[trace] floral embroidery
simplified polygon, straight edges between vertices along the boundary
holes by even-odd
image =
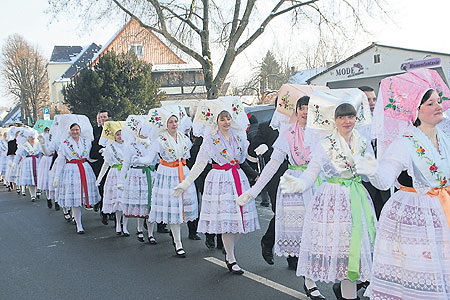
[[[226,158],[226,157],[228,153],[227,154],[227,149],[223,149],[220,153],[222,156]]]
[[[137,157],[142,157],[142,153],[138,148],[136,143],[131,143],[131,146],[136,150],[135,154],[136,152]]]
[[[120,156],[113,144],[111,144],[111,148],[113,155],[117,162],[118,161],[121,165],[123,161]]]
[[[241,138],[238,136],[236,136],[236,140],[239,142],[241,142]]]
[[[443,175],[431,158],[426,155],[426,149],[422,147],[419,143],[419,141],[412,136],[404,136],[406,137],[411,141],[416,149],[416,153],[421,159],[425,159],[426,164],[430,165],[429,170],[428,170],[435,178],[438,181],[441,188],[445,186],[447,183],[447,177]]]
[[[232,103],[232,109],[234,114],[237,115],[241,112],[242,112],[242,108],[239,103]]]
[[[83,143],[83,147],[84,149],[82,155],[80,155],[75,151],[74,146],[74,145],[70,143],[68,139],[64,140],[64,142],[62,143],[66,144],[71,152],[71,154],[79,159],[86,157],[87,153],[86,142],[86,140],[81,138],[81,140]]]
[[[163,126],[162,119],[158,114],[159,113],[155,110],[154,110],[151,115],[149,119],[149,122],[153,124],[159,128],[161,128]]]
[[[203,120],[212,124],[214,123],[214,117],[209,108],[205,106],[206,107],[202,107],[201,116],[199,117]]]
[[[214,146],[215,145],[217,145],[220,141],[220,139],[218,138],[212,138]]]
[[[103,130],[104,136],[112,136],[112,131],[108,128],[104,128]]]
[[[292,110],[294,109],[293,104],[289,103],[288,99],[289,97],[289,92],[287,92],[281,99],[281,100],[278,104],[279,107],[288,110]]]
[[[400,106],[401,102],[400,104],[402,98],[405,99],[409,96],[408,95],[404,93],[401,95],[394,95],[393,91],[392,90],[392,78],[390,78],[390,82],[388,90],[388,95],[389,103],[385,106],[384,110],[392,109],[393,111],[404,114],[409,114],[412,112],[409,110],[405,109]]]
[[[139,123],[139,121],[133,117],[131,117],[127,124],[128,128],[133,132],[137,132],[137,128]]]
[[[319,105],[315,105],[314,108],[314,118],[313,123],[316,123],[320,125],[329,124],[329,120],[325,119],[324,121],[323,117],[322,113],[321,115],[319,108]]]
[[[330,143],[330,150],[336,152],[336,159],[337,159],[341,160],[344,164],[344,168],[348,171],[349,171],[353,174],[356,174],[356,169],[355,171],[354,166],[352,166],[348,160],[347,156],[340,153],[338,148],[337,147],[337,143],[335,139],[331,137],[333,136],[331,135],[330,135],[326,137],[329,141]]]

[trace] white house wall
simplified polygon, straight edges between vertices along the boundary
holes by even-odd
[[[311,80],[310,83],[316,85],[326,85],[332,88],[338,88],[357,87],[363,85],[368,85],[378,90],[379,82],[385,77],[406,72],[401,69],[403,63],[409,63],[412,68],[411,70],[417,69],[413,62],[425,61],[421,65],[425,65],[438,71],[447,83],[449,82],[449,77],[450,55],[421,52],[410,50],[397,49],[383,46],[375,46],[354,57],[347,62],[329,70],[325,73]],[[374,63],[374,55],[380,54],[380,63]]]

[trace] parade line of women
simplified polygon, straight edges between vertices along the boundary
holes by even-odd
[[[43,135],[28,127],[2,128],[0,144],[0,173],[6,187],[25,195],[25,187],[29,190],[31,201],[36,201],[37,191],[46,191],[48,207],[62,208],[66,220],[74,220],[77,233],[83,234],[82,211],[101,201],[98,187],[105,177],[102,212],[116,215],[115,234],[129,236],[128,218],[137,218],[137,240],[155,245],[154,224],[162,222],[170,226],[174,255],[183,259],[190,252],[183,247],[180,225],[199,218],[197,232],[221,235],[225,256],[224,261],[230,273],[240,275],[244,273],[235,245],[242,236],[260,228],[254,200],[287,158],[290,165],[281,179],[278,190],[275,213],[275,253],[280,256],[298,257],[297,274],[308,297],[313,300],[324,299],[316,285],[318,281],[334,283],[333,292],[338,300],[359,299],[357,293],[360,288],[366,288],[365,295],[371,299],[389,300],[410,299],[450,300],[450,124],[444,113],[450,106],[450,91],[435,70],[422,69],[386,78],[381,82],[379,96],[372,115],[366,94],[358,89],[329,89],[325,87],[301,86],[286,93],[279,93],[271,126],[280,132],[270,160],[259,175],[246,162],[248,143],[246,136],[248,120],[239,98],[230,97],[201,101],[190,119],[182,106],[172,105],[153,109],[146,115],[131,115],[124,121],[106,121],[100,140],[104,162],[97,179],[88,161],[94,131],[86,115],[59,115]],[[378,222],[371,197],[363,185],[364,180],[380,190],[396,190],[385,204]],[[188,133],[203,140],[192,168],[186,166],[192,144]],[[209,169],[203,183],[203,194],[197,194],[194,182],[205,169]],[[258,178],[251,188],[248,178]],[[376,159],[372,147],[375,140],[377,147]]]

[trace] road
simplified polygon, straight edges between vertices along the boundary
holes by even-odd
[[[201,242],[187,239],[187,226],[182,226],[183,246],[188,256],[184,259],[176,257],[169,234],[154,233],[159,244],[138,243],[135,235],[136,221],[131,219],[129,226],[131,237],[115,236],[113,220],[108,226],[103,225],[97,212],[83,210],[83,224],[86,234],[82,235],[76,234],[75,226],[64,221],[62,211],[47,208],[46,200],[42,198],[33,203],[26,197],[20,196],[14,192],[8,192],[2,185],[0,192],[0,299],[47,299],[172,299],[213,299],[218,300],[241,299],[275,299],[279,300],[308,299],[302,290],[303,280],[295,276],[295,272],[287,269],[287,264],[284,258],[275,258],[275,265],[271,266],[265,263],[261,256],[260,240],[272,215],[271,209],[257,205],[262,229],[244,236],[239,240],[236,249],[236,256],[240,265],[245,271],[244,276],[231,275],[223,262],[224,256],[219,249],[210,250],[205,247],[203,234]],[[335,299],[331,284],[318,284],[326,299]]]

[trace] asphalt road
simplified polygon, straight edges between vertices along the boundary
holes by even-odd
[[[169,234],[155,233],[158,245],[138,242],[135,235],[136,221],[131,219],[129,226],[130,237],[116,236],[113,221],[107,226],[103,225],[97,212],[83,210],[83,224],[86,234],[82,235],[76,234],[75,226],[64,221],[62,211],[47,208],[46,201],[42,197],[32,204],[28,197],[19,196],[16,192],[9,192],[1,185],[0,190],[0,299],[47,299],[179,299],[212,299],[216,300],[241,299],[307,299],[302,288],[303,280],[295,276],[295,272],[287,269],[287,264],[284,258],[275,258],[275,265],[270,266],[261,258],[260,240],[272,215],[271,209],[257,205],[262,229],[244,236],[239,241],[236,248],[236,256],[240,265],[246,272],[243,277],[229,274],[223,261],[224,257],[220,250],[210,250],[205,247],[203,234],[201,242],[187,239],[187,227],[183,224],[182,231],[183,246],[187,253],[186,259],[176,257]],[[328,299],[335,299],[330,284],[319,284],[322,294]]]

